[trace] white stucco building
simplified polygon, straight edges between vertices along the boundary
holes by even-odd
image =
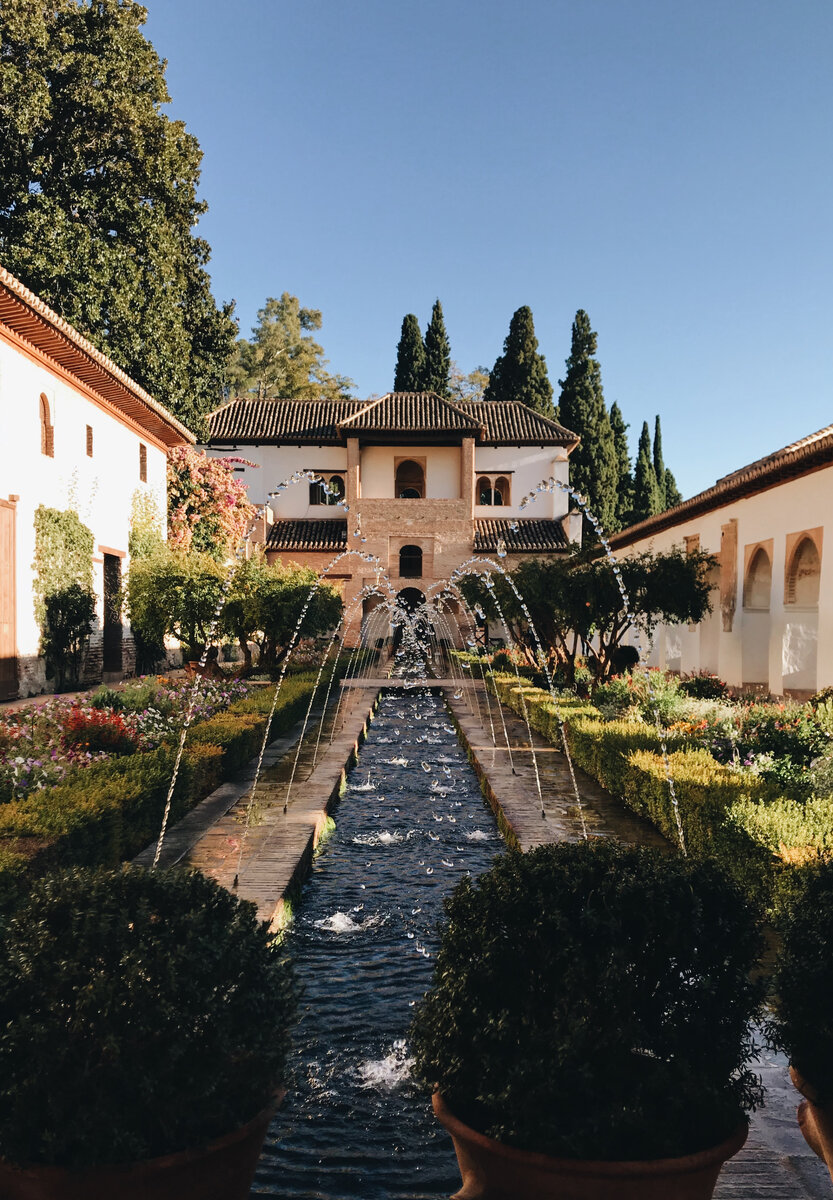
[[[207,453],[221,457],[236,453],[257,465],[237,468],[254,503],[265,503],[273,490],[299,470],[310,470],[323,477],[347,501],[349,513],[335,506],[320,485],[303,481],[292,486],[277,500],[265,540],[268,555],[324,569],[339,552],[355,546],[356,521],[361,520],[362,551],[378,556],[394,587],[417,600],[430,585],[447,580],[454,569],[475,554],[494,554],[502,542],[509,570],[524,558],[566,553],[570,541],[580,538],[580,517],[568,514],[567,496],[561,491],[539,497],[533,520],[519,507],[522,497],[550,477],[568,483],[569,455],[578,443],[576,435],[519,402],[475,402],[455,404],[432,393],[390,393],[373,401],[311,401],[235,399],[213,414]],[[375,578],[370,567],[351,557],[328,576],[340,580],[347,603]],[[365,601],[365,612],[371,611],[374,601]]]
[[[671,509],[614,535],[610,540],[617,557],[646,550],[663,551],[674,545],[711,552],[720,562],[713,574],[712,614],[692,627],[659,628],[654,642],[653,663],[683,673],[703,671],[714,672],[734,687],[802,698],[833,683],[833,562],[823,543],[833,535],[833,426],[829,426],[717,481],[715,485]]]
[[[40,633],[33,602],[35,543],[34,517],[37,506],[76,511],[94,535],[93,574],[98,616],[85,667],[85,679],[118,678],[132,667],[132,643],[115,598],[126,566],[131,513],[137,493],[151,496],[163,521],[166,510],[166,456],[168,447],[194,441],[189,431],[120,369],[6,271],[0,268],[0,699],[41,692],[47,683],[39,647]]]

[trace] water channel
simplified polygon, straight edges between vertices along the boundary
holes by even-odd
[[[251,1193],[314,1200],[439,1200],[460,1186],[451,1140],[432,1118],[429,1095],[410,1081],[405,1036],[414,1003],[430,985],[443,899],[465,873],[480,874],[504,845],[440,696],[421,690],[384,693],[346,792],[336,812],[336,830],[318,856],[288,939],[304,991],[295,1039],[294,1078],[283,1107],[271,1128]]]

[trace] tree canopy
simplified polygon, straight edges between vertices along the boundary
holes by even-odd
[[[397,353],[393,390],[397,391],[414,392],[423,390],[423,382],[425,375],[425,348],[418,320],[415,314],[407,314],[403,319]]]
[[[498,357],[490,374],[489,382],[484,392],[483,400],[520,401],[546,417],[554,416],[552,401],[553,389],[548,377],[545,357],[538,352],[538,341],[535,335],[532,311],[528,306],[521,306],[513,315],[504,345],[503,354]]]
[[[248,500],[246,485],[235,476],[233,463],[240,462],[255,466],[247,460],[235,458],[214,458],[192,448],[183,446],[169,450],[167,473],[168,495],[168,536],[170,545],[178,550],[204,552],[221,561],[234,555],[250,528],[256,512],[255,506]]]
[[[627,437],[628,426],[624,421],[619,405],[615,402],[611,405],[609,417],[616,455],[618,478],[616,489],[615,516],[615,527],[621,529],[628,523],[633,503],[633,493],[634,483],[631,467]]]
[[[252,328],[252,339],[239,338],[226,374],[231,394],[256,393],[259,398],[308,400],[349,398],[351,389],[355,386],[352,380],[342,375],[330,375],[323,349],[311,335],[322,327],[321,310],[302,308],[297,297],[284,292],[279,299],[270,297],[259,311],[257,324]]]
[[[651,440],[648,422],[643,422],[638,447],[634,478],[634,494],[632,516],[632,522],[639,522],[662,511],[662,503],[652,455]]]
[[[450,366],[449,384],[451,399],[456,403],[462,403],[482,400],[490,378],[489,370],[481,364],[466,374],[453,360]]]
[[[617,653],[633,624],[624,607],[611,561],[585,549],[574,549],[569,555],[525,561],[510,574],[529,612],[552,668],[559,669],[570,684],[574,683],[577,657],[584,656],[599,681],[617,672]],[[649,637],[659,623],[675,624],[700,621],[710,610],[710,585],[708,575],[716,560],[702,551],[687,553],[678,548],[664,553],[627,556],[618,561],[635,623]],[[494,581],[494,588],[489,590],[478,576],[469,576],[460,586],[470,604],[479,603],[490,620],[498,620],[497,599],[513,636],[533,666],[538,666],[533,638],[523,610],[512,588],[499,575]]]
[[[210,289],[208,244],[192,232],[207,206],[197,198],[201,152],[197,140],[162,111],[169,100],[164,64],[142,32],[147,10],[133,0],[53,0],[5,0],[0,9],[0,147],[0,258],[5,266],[187,424],[198,430],[203,415],[219,402],[223,375],[236,331],[230,303],[218,308]]]

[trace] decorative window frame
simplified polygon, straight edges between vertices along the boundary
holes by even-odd
[[[815,547],[819,561],[819,595],[820,593],[821,569],[823,558],[823,527],[816,527],[788,534],[786,538],[784,574],[784,607],[793,610],[816,611],[818,607],[818,596],[814,605],[797,605],[795,599],[795,586],[794,569],[798,551],[805,540],[811,541]]]
[[[411,462],[417,465],[422,470],[422,495],[419,499],[425,499],[427,496],[427,458],[424,456],[405,455],[394,457],[394,470],[393,491],[395,499],[399,499],[397,483],[397,477],[399,469],[402,464]]]
[[[768,539],[745,545],[744,550],[744,567],[742,593],[742,607],[745,612],[770,612],[772,607],[772,585],[774,574],[774,539]],[[749,588],[751,567],[759,552],[765,553],[769,559],[770,569],[770,587],[769,600],[766,606],[755,605],[749,604]]]
[[[512,476],[515,471],[507,470],[491,470],[487,471],[476,472],[475,481],[475,494],[474,501],[476,507],[511,507]],[[483,481],[487,482],[492,499],[484,503],[481,499],[481,485]],[[495,504],[494,498],[495,491],[501,494],[501,504]],[[502,483],[502,488],[497,486]]]
[[[309,498],[308,502],[310,507],[332,507],[346,499],[346,471],[335,469],[315,470],[315,474],[319,476],[318,480],[309,482]],[[323,493],[323,486],[329,486],[333,478],[338,478],[341,484],[342,491],[340,496],[329,493]],[[323,499],[314,499],[314,497],[323,495]]]

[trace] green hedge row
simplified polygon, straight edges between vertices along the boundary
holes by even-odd
[[[12,898],[31,875],[63,865],[114,865],[135,855],[158,835],[176,755],[176,746],[163,746],[158,749],[97,763],[78,771],[60,785],[32,793],[24,799],[0,805],[0,903]],[[231,705],[226,711],[193,727],[189,732],[172,803],[172,823],[258,754],[274,692],[266,687]],[[289,729],[307,710],[316,675],[308,673],[285,679],[270,730],[269,741]]]
[[[716,857],[753,898],[769,907],[776,906],[789,869],[815,859],[819,853],[833,852],[833,799],[822,798],[803,803],[782,796],[775,785],[755,776],[742,774],[718,763],[706,750],[680,737],[666,745],[687,849],[690,855]],[[558,701],[574,763],[640,815],[652,821],[674,845],[678,840],[676,820],[658,733],[650,726],[624,721],[605,721],[589,702],[569,699]],[[558,745],[561,740],[555,704],[546,692],[528,685],[519,687],[515,675],[497,675],[494,686],[501,700],[520,715],[525,707],[532,727]]]

